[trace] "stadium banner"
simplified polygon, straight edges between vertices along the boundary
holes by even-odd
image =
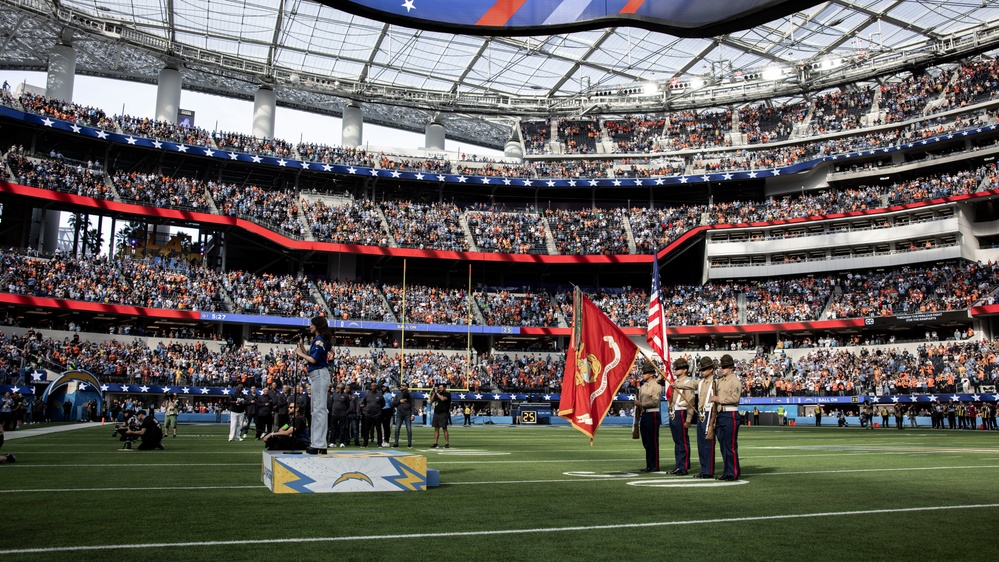
[[[941,311],[901,314],[873,318],[873,328],[899,327],[911,327],[914,325],[964,322],[969,319],[969,313],[966,309],[959,311]]]
[[[743,397],[739,406],[768,405],[858,404],[866,403],[890,405],[898,403],[909,404],[915,403],[926,404],[956,402],[998,402],[999,396],[993,385],[981,386],[982,393],[922,394],[871,396],[863,395],[837,396]],[[228,397],[236,391],[233,387],[184,385],[116,384],[101,383],[97,389],[104,393],[141,395],[145,394],[154,395],[178,394],[184,396]],[[452,400],[483,402],[533,401],[560,403],[561,395],[557,393],[474,392],[451,392]],[[35,391],[35,385],[16,384],[12,385],[0,385],[0,395],[7,392],[29,395],[42,394]],[[612,395],[612,402],[634,403],[636,397],[635,392]],[[427,399],[427,393],[416,391],[410,391],[415,399]],[[79,390],[86,390],[89,385],[81,382]],[[249,395],[250,391],[244,388],[243,395]],[[631,418],[627,416],[626,423],[631,424]]]
[[[617,26],[632,26],[682,37],[709,37],[749,28],[787,15],[820,2],[816,0],[742,0],[735,2],[728,0],[484,0],[473,2],[466,0],[319,0],[322,4],[377,20],[422,29],[478,35],[532,35],[596,29]]]

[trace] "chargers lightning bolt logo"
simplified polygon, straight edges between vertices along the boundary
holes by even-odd
[[[358,480],[364,482],[373,487],[374,486],[372,481],[366,474],[358,472],[347,472],[338,477],[331,487],[331,488],[335,487],[341,483],[351,480]]]

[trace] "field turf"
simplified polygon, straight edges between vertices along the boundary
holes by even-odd
[[[694,560],[982,560],[994,555],[999,507],[999,434],[994,432],[834,428],[743,427],[740,436],[743,479],[736,484],[638,472],[645,462],[640,442],[630,439],[630,427],[604,426],[591,448],[584,435],[569,427],[485,426],[451,429],[452,449],[429,449],[432,429],[416,428],[414,452],[427,455],[429,466],[440,470],[442,486],[424,492],[274,495],[260,483],[260,442],[228,443],[222,426],[182,425],[179,437],[165,439],[166,451],[121,453],[107,426],[6,441],[3,451],[17,454],[17,464],[0,465],[0,557],[4,560],[343,560],[655,560],[684,558]],[[662,432],[663,468],[672,469],[672,444],[666,427]]]

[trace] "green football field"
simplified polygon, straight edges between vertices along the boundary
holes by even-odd
[[[743,480],[733,484],[637,471],[645,464],[640,442],[630,439],[630,427],[604,426],[592,448],[584,435],[569,427],[454,427],[451,433],[452,449],[429,449],[431,430],[417,427],[414,452],[427,455],[429,466],[440,470],[442,486],[422,492],[274,495],[261,484],[261,445],[253,440],[229,444],[222,426],[181,426],[181,437],[165,440],[166,451],[119,453],[109,427],[98,427],[8,441],[2,452],[15,452],[18,463],[0,466],[0,560],[309,560],[327,556],[334,560],[654,560],[684,558],[695,560],[982,560],[994,557],[999,505],[999,433],[979,431],[886,430],[744,427],[740,433]],[[672,443],[663,428],[663,467],[672,468]]]

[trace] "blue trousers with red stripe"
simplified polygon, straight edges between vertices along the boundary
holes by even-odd
[[[697,424],[697,438],[700,467],[700,473],[703,474],[713,476],[715,468],[715,441],[706,439],[706,434],[707,426],[702,415]]]
[[[736,410],[731,412],[718,412],[715,433],[715,439],[721,451],[723,462],[723,477],[739,478],[740,472],[737,438],[739,425],[739,414]]]
[[[642,441],[646,454],[646,470],[659,470],[659,436],[661,421],[661,413],[656,409],[655,411],[647,411],[643,413],[639,421],[639,428]]]
[[[690,467],[690,443],[688,429],[683,426],[689,415],[688,410],[677,411],[670,421],[670,428],[674,444],[674,448],[676,467],[685,471],[689,471]]]

